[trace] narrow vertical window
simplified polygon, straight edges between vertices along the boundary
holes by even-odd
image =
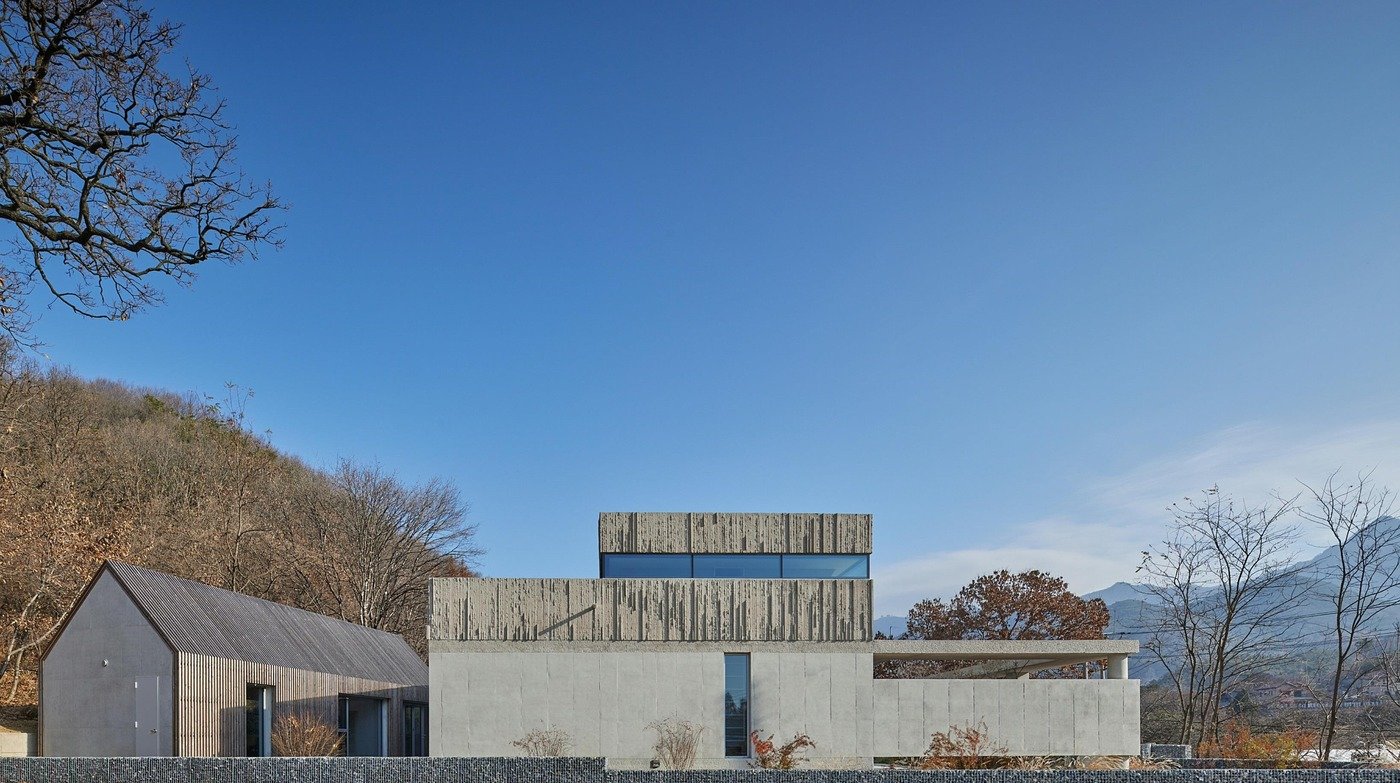
[[[272,688],[268,686],[249,684],[246,687],[246,716],[245,729],[246,747],[245,755],[249,757],[266,757],[272,755],[271,739]]]
[[[729,757],[747,757],[749,740],[750,675],[748,654],[725,654],[724,659],[725,666],[724,677],[725,718],[724,731],[725,755]]]

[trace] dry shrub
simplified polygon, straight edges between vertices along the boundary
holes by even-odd
[[[648,724],[647,728],[655,732],[657,736],[653,746],[654,755],[661,768],[675,770],[690,769],[693,765],[697,755],[700,739],[705,727],[695,725],[689,721],[673,717],[668,718]]]
[[[1042,756],[1014,756],[1006,759],[1004,768],[1009,770],[1026,771],[1038,771],[1051,770],[1056,768],[1055,760],[1050,757]]]
[[[271,741],[274,755],[284,757],[323,757],[341,755],[342,738],[335,726],[306,712],[291,712],[276,715],[273,722]]]
[[[930,745],[923,755],[914,761],[914,766],[921,769],[991,769],[1004,768],[1008,765],[1007,748],[993,741],[985,722],[980,722],[974,726],[966,727],[952,725],[947,732],[937,732],[931,735]]]
[[[1180,764],[1175,760],[1167,758],[1155,758],[1129,757],[1129,768],[1134,770],[1153,771],[1172,770],[1180,768]]]
[[[1303,765],[1302,753],[1316,746],[1318,739],[1317,733],[1299,729],[1286,729],[1281,731],[1254,734],[1246,721],[1230,720],[1224,724],[1218,740],[1207,739],[1198,746],[1197,753],[1199,757],[1255,760],[1265,762],[1276,768],[1295,768]]]
[[[801,751],[817,746],[806,733],[797,733],[793,739],[781,746],[775,746],[771,733],[766,739],[760,737],[759,731],[754,731],[749,735],[755,757],[749,763],[753,768],[791,770],[807,760]]]
[[[535,757],[557,757],[567,755],[573,744],[570,736],[561,729],[551,728],[533,730],[526,734],[523,738],[512,741],[512,745],[524,751],[525,755]]]

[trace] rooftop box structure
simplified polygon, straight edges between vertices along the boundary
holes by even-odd
[[[932,732],[982,724],[1010,753],[1042,756],[1133,755],[1139,751],[1138,682],[1128,679],[1127,660],[1137,641],[876,641],[872,630],[871,516],[857,514],[604,513],[599,516],[599,579],[435,579],[432,586],[429,635],[432,755],[495,756],[520,754],[512,742],[535,730],[559,729],[570,736],[574,755],[606,757],[613,768],[647,768],[653,758],[651,724],[673,717],[701,727],[697,767],[723,768],[748,764],[752,731],[783,741],[802,731],[817,743],[808,754],[813,766],[867,768],[876,757],[917,756],[927,749]],[[876,663],[885,660],[952,660],[935,679],[876,679]],[[1037,679],[1033,672],[1094,660],[1110,660],[1106,679]]]

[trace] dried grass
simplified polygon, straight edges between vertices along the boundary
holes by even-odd
[[[555,728],[533,730],[520,739],[512,741],[512,745],[524,751],[525,755],[533,757],[558,757],[567,755],[573,745],[572,738],[563,730]]]

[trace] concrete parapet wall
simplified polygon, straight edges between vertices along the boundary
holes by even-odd
[[[618,783],[927,783],[1395,783],[1397,773],[1387,770],[1307,770],[1019,771],[1006,770],[971,772],[892,770],[835,771],[806,769],[782,772],[740,769],[668,772],[608,770],[600,758],[461,758],[193,759],[171,758],[0,758],[0,783],[310,783]]]
[[[872,635],[873,589],[870,580],[630,579],[496,579],[438,578],[431,581],[429,641],[503,640],[508,641],[562,640],[567,641],[869,641]]]
[[[872,547],[872,516],[867,514],[768,513],[694,513],[606,512],[599,515],[599,553],[711,553],[870,554]]]

